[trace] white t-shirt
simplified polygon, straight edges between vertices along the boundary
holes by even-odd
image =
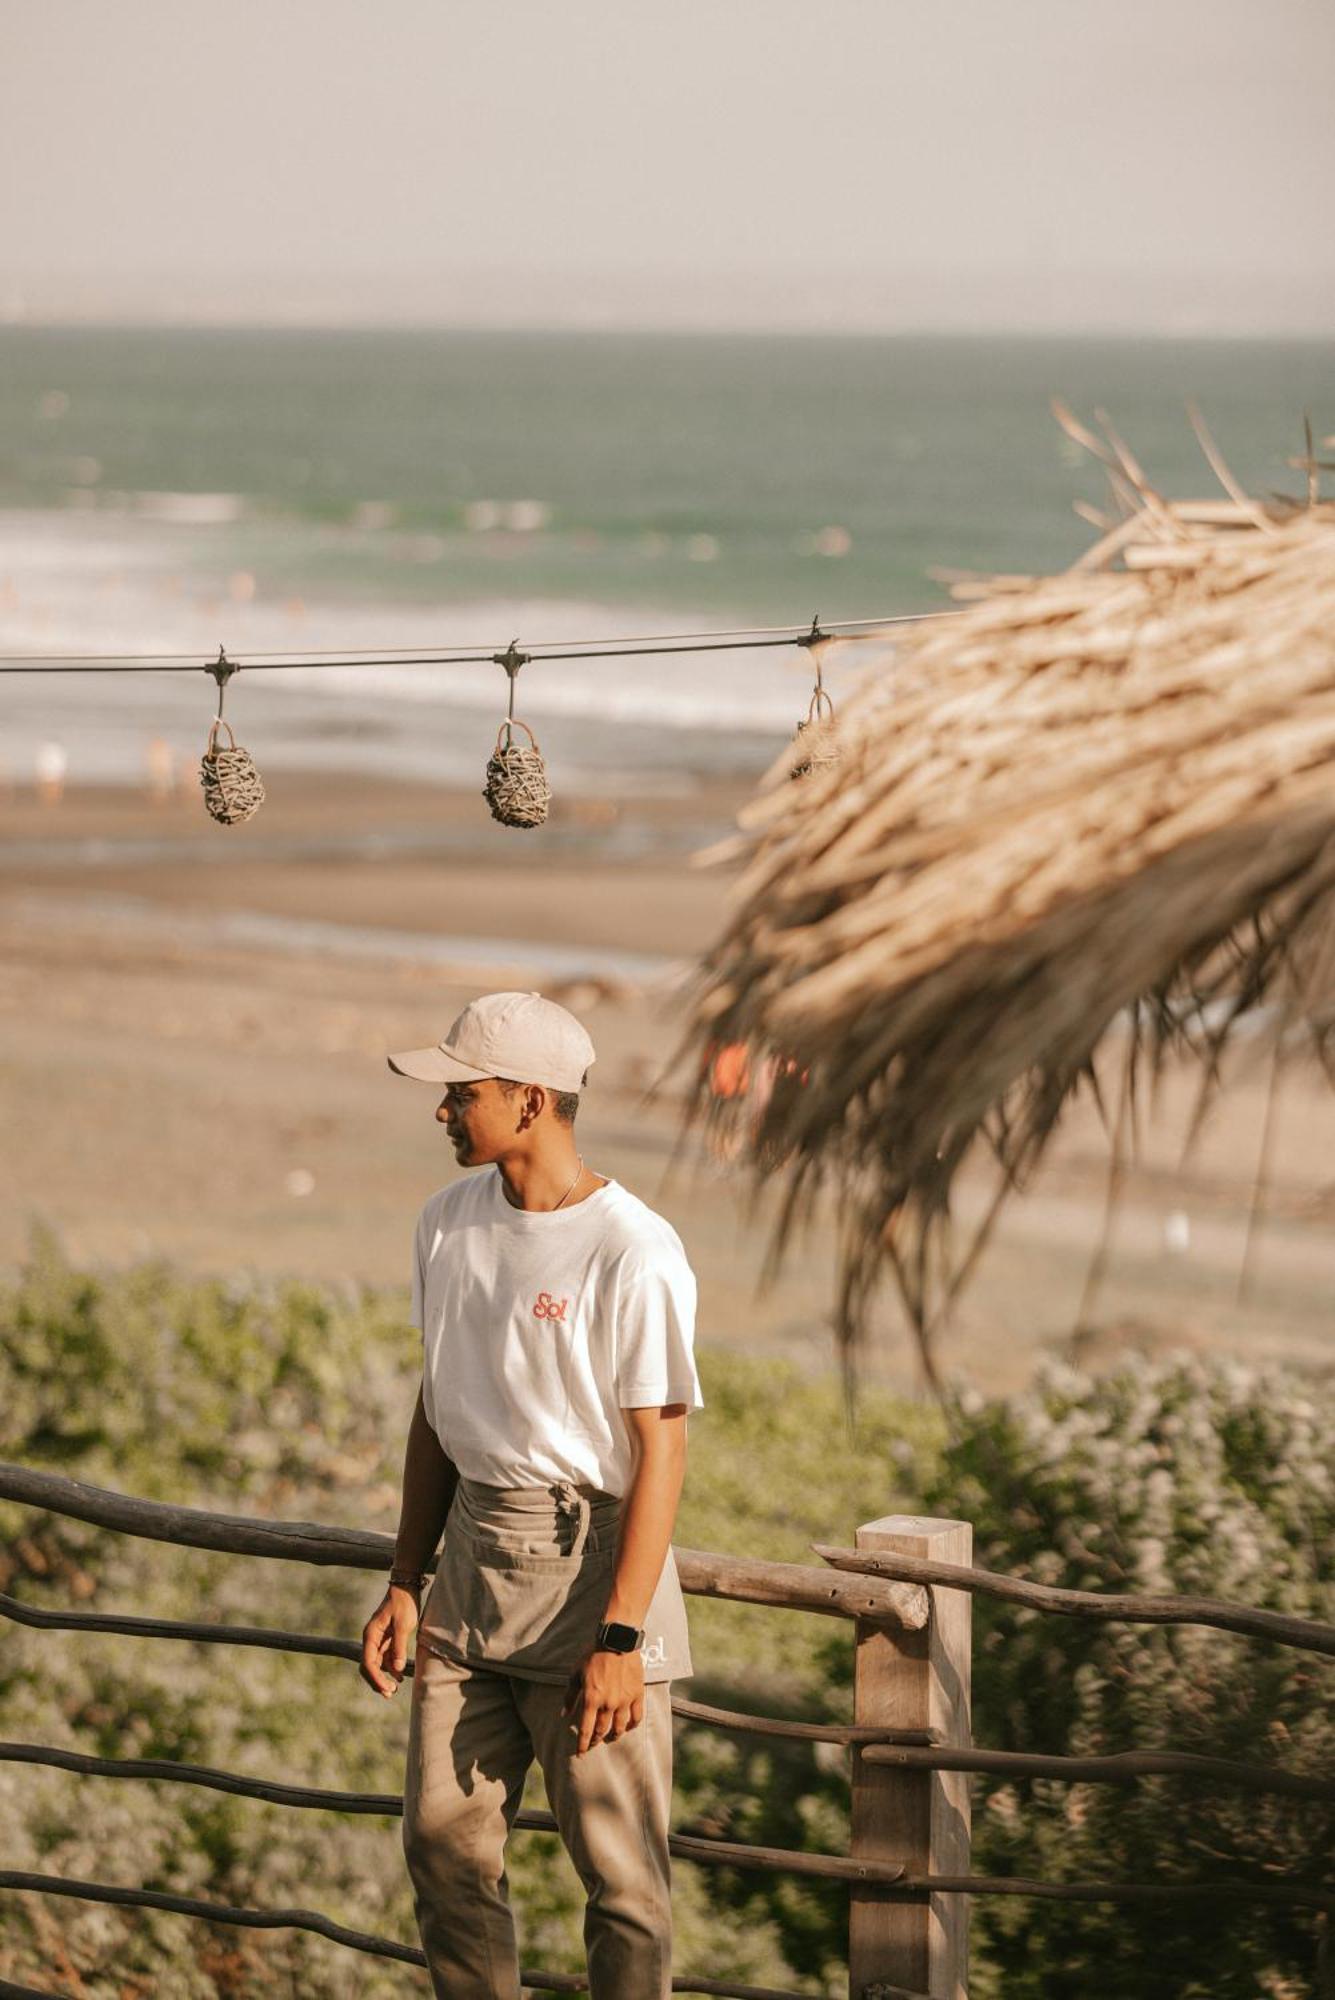
[[[464,1477],[500,1487],[542,1485],[564,1478],[622,1496],[628,1487],[634,1454],[621,1409],[677,1403],[703,1408],[693,1349],[697,1285],[679,1236],[667,1221],[614,1179],[569,1209],[525,1211],[509,1203],[496,1167],[476,1171],[429,1196],[417,1218],[411,1318],[422,1334],[424,1410],[446,1454]]]

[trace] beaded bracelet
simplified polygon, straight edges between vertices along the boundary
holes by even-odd
[[[395,1568],[391,1568],[389,1575],[389,1584],[414,1591],[419,1595],[427,1582],[429,1573]]]

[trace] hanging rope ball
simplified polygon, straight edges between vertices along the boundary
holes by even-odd
[[[495,748],[487,764],[484,792],[493,817],[502,824],[522,828],[536,827],[546,822],[551,798],[551,789],[542,755],[532,731],[522,720],[515,718],[501,723]],[[524,729],[530,740],[527,745],[514,741],[514,728]]]
[[[828,768],[839,761],[839,753],[834,737],[834,706],[829,694],[819,687],[813,694],[807,719],[798,723],[792,747],[794,753],[789,775],[795,780],[812,775],[815,771]]]
[[[219,715],[210,726],[208,745],[200,764],[200,778],[206,807],[213,820],[225,825],[237,824],[249,818],[265,800],[264,787],[249,752],[236,744],[230,726]],[[218,749],[219,729],[227,730],[229,746]]]

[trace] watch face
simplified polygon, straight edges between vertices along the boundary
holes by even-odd
[[[639,1636],[637,1629],[627,1624],[615,1622],[605,1622],[600,1631],[600,1641],[608,1649],[625,1652],[633,1651],[638,1644]]]

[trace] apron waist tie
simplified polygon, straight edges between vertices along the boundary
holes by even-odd
[[[572,1561],[577,1561],[582,1555],[589,1529],[592,1511],[590,1501],[573,1482],[566,1480],[555,1481],[558,1510],[573,1516],[577,1524],[573,1543],[569,1553]]]

